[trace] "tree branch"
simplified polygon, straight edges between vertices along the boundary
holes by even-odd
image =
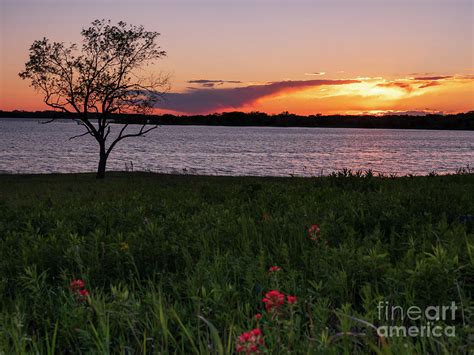
[[[47,124],[52,122],[56,120],[56,118],[51,119],[46,121],[38,121],[38,123],[43,124]]]
[[[76,138],[82,137],[86,135],[91,135],[93,134],[89,132],[91,131],[87,131],[81,134],[70,137],[69,140],[72,140]]]
[[[128,125],[127,123],[122,129],[119,134],[118,136],[112,143],[109,147],[106,154],[108,156],[116,144],[120,141],[126,138],[143,136],[147,133],[159,127],[157,126],[159,125],[152,126],[152,127],[145,130],[144,127],[145,129],[146,124],[143,124],[138,133],[122,135]]]

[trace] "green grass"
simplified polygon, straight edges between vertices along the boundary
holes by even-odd
[[[0,353],[187,353],[233,353],[238,334],[260,326],[269,353],[416,353],[467,353],[472,335],[474,260],[474,208],[474,175],[385,178],[347,174],[322,178],[258,178],[175,176],[140,173],[109,173],[105,181],[95,181],[93,174],[29,176],[0,175]],[[377,304],[385,300],[405,308],[450,305],[453,300],[458,307],[455,319],[440,324],[456,326],[456,337],[378,337],[371,326],[391,325],[378,318]],[[273,289],[299,297],[294,307],[284,305],[279,315],[264,311],[262,300],[265,293]],[[91,296],[80,302],[70,289],[69,282],[77,277],[84,280]],[[307,228],[316,223],[321,227],[321,240],[315,241],[308,239]],[[269,275],[268,267],[278,264],[283,270]],[[254,317],[257,312],[264,315],[258,324]],[[395,324],[418,324],[405,320]]]

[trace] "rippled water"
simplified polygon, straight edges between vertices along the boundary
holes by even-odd
[[[389,130],[379,129],[295,128],[256,127],[166,126],[162,126],[144,137],[121,141],[109,157],[108,170],[124,170],[133,163],[133,170],[164,172],[222,175],[250,175],[281,176],[298,175],[311,176],[325,174],[345,168],[356,170],[371,169],[376,172],[404,174],[426,174],[430,172],[449,173],[468,165],[474,166],[474,131]],[[47,124],[39,124],[37,120],[23,119],[0,119],[0,172],[17,173],[80,172],[95,171],[98,159],[98,145],[88,136],[69,141],[69,137],[82,132],[82,128],[72,121],[57,121]]]

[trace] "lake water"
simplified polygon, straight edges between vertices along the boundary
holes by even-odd
[[[111,154],[107,166],[109,170],[130,170],[132,161],[134,170],[173,173],[182,173],[215,175],[302,176],[315,176],[346,168],[354,170],[371,169],[375,172],[402,174],[427,174],[432,171],[440,173],[452,173],[459,167],[474,166],[474,131],[450,131],[370,129],[308,128],[182,126],[181,126],[162,126],[145,136],[121,141]],[[98,145],[90,136],[67,140],[72,136],[83,132],[82,127],[71,121],[57,121],[47,124],[39,124],[37,119],[0,119],[0,172],[13,173],[88,172],[95,171],[98,160]]]

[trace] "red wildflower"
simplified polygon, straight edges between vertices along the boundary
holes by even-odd
[[[259,328],[255,328],[249,332],[245,332],[240,335],[237,339],[236,344],[236,352],[241,353],[249,354],[254,353],[261,353],[260,348],[265,344],[262,332]]]
[[[248,341],[249,340],[251,336],[250,332],[245,332],[241,334],[238,339],[239,341],[239,342],[243,343]]]
[[[288,295],[287,296],[287,303],[290,304],[295,304],[297,302],[297,298],[296,296]]]
[[[75,297],[77,302],[82,302],[86,300],[86,299],[89,295],[89,291],[85,288],[85,284],[83,280],[77,279],[71,281],[70,286],[71,290]]]
[[[262,314],[258,313],[255,315],[255,318],[257,321],[261,319],[262,318]]]
[[[277,266],[271,266],[268,271],[271,273],[276,272],[281,270],[281,267]]]
[[[277,309],[284,304],[285,297],[284,294],[276,290],[273,290],[268,292],[265,296],[262,301],[265,303],[265,307],[267,311],[271,311],[275,309]]]
[[[320,236],[320,229],[318,225],[316,224],[312,224],[308,229],[308,236],[311,240],[315,240],[315,241],[319,240]]]
[[[70,282],[70,288],[74,291],[80,290],[80,289],[84,288],[85,284],[83,280],[79,279],[75,279]]]

